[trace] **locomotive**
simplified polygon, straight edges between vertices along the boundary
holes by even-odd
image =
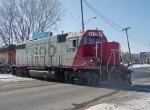
[[[77,32],[73,32],[62,34],[60,34],[46,38],[25,41],[16,45],[16,54],[15,63],[11,64],[11,70],[12,74],[15,74],[21,76],[28,76],[36,78],[41,78],[68,82],[73,83],[77,83],[81,84],[84,83],[93,84],[97,84],[101,82],[109,82],[112,84],[123,84],[127,85],[131,84],[131,71],[125,67],[121,65],[120,43],[116,42],[109,42],[103,32],[103,31],[96,29],[92,30],[88,30]]]
[[[10,72],[11,68],[11,65],[14,65],[16,61],[15,59],[16,55],[15,57],[16,53],[16,46],[12,44],[8,46],[4,46],[0,48],[0,73],[10,73],[11,71]]]

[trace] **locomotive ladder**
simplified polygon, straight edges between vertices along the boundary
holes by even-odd
[[[103,55],[102,52],[103,47],[102,46],[102,42],[100,43],[101,42],[96,42],[96,60],[98,57],[98,44],[101,44],[101,52],[100,65],[99,64],[100,68],[99,70],[101,70],[99,72],[100,80],[101,82],[102,70],[102,59],[103,61],[102,56]]]

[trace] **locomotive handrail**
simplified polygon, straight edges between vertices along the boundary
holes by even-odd
[[[102,62],[102,57],[103,53],[102,52],[103,52],[102,48],[103,50],[102,43],[103,42],[96,42],[96,59],[98,56],[98,44],[101,44],[101,54],[100,63],[99,68],[100,66],[99,76],[100,74],[100,79],[101,81],[102,68],[101,66]]]
[[[112,55],[112,51],[111,53],[107,63],[107,74],[108,72],[108,67],[110,60],[110,59]]]
[[[113,62],[114,61],[113,69],[114,68],[116,64],[115,59],[116,59],[115,56],[115,51],[111,51],[111,54],[108,60],[107,65],[107,74],[108,72],[108,67],[110,60],[110,59],[113,53],[114,58]]]

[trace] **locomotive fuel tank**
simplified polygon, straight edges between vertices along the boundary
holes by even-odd
[[[32,77],[40,79],[55,79],[57,77],[55,75],[55,71],[45,71],[33,70],[29,70],[29,75]]]

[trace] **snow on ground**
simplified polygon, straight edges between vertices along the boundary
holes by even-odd
[[[141,69],[150,68],[150,64],[134,64],[133,66],[132,64],[132,68],[130,65],[129,69],[134,70]]]
[[[135,99],[130,100],[126,102],[122,105],[112,104],[104,103],[90,107],[90,108],[84,110],[150,110],[150,94],[148,93],[142,93],[142,97],[141,95]]]
[[[34,80],[32,78],[28,78],[15,76],[10,74],[0,74],[0,82],[14,82],[28,80]]]
[[[138,92],[135,93],[137,97],[131,100],[129,100],[125,102],[124,101],[120,104],[114,104],[113,102],[111,103],[102,103],[91,107],[87,109],[84,110],[150,110],[150,93],[146,92],[148,93],[136,93]],[[132,67],[128,67],[131,69],[136,70],[142,70],[148,68],[150,68],[150,65],[146,64],[135,64],[137,65],[133,65]],[[150,88],[146,88],[148,89],[144,91],[149,91]],[[150,83],[147,84],[150,85]]]
[[[120,107],[119,106],[115,104],[110,104],[104,103],[102,104],[98,104],[100,105],[93,106],[87,109],[84,110],[127,110],[127,109]]]

